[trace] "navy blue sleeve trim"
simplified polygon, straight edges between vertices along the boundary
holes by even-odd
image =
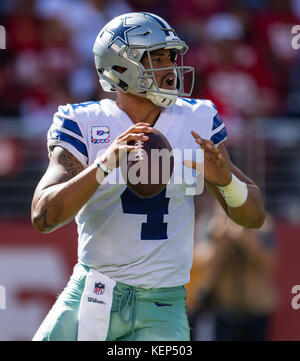
[[[71,131],[80,136],[83,137],[83,136],[81,132],[77,123],[70,119],[59,117],[61,116],[56,116],[56,118],[58,118],[60,122],[60,126],[70,131]]]
[[[212,130],[213,130],[219,127],[223,122],[220,115],[219,114],[218,112],[213,119],[213,125]]]
[[[72,145],[81,153],[88,158],[88,156],[87,149],[85,144],[79,140],[75,138],[56,129],[52,130],[51,128],[50,133],[50,137],[64,141]]]
[[[221,131],[212,136],[211,139],[212,140],[214,144],[218,144],[219,143],[227,137],[227,131],[225,127],[221,129]]]

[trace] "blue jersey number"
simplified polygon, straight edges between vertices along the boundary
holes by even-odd
[[[148,199],[140,198],[135,195],[127,188],[122,194],[121,197],[122,208],[124,213],[129,214],[142,214],[147,215],[147,223],[142,223],[141,230],[141,240],[152,240],[167,239],[167,223],[164,223],[163,220],[164,214],[168,214],[169,198],[166,197],[166,189],[156,196]]]

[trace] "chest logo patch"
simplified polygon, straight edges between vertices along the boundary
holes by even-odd
[[[105,144],[110,142],[110,127],[108,126],[92,126],[91,129],[91,143],[96,144]]]

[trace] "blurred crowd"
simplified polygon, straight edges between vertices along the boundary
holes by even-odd
[[[270,339],[272,317],[277,310],[280,300],[277,287],[274,281],[274,275],[277,270],[278,264],[277,240],[274,230],[274,220],[269,214],[263,227],[258,230],[247,229],[239,226],[229,219],[219,204],[206,195],[206,208],[209,204],[209,212],[200,212],[196,220],[194,258],[190,282],[187,286],[187,307],[191,328],[191,336],[193,340],[218,341],[262,341]]]
[[[150,0],[2,0],[0,6],[0,23],[5,26],[7,35],[7,50],[0,56],[0,117],[16,117],[21,120],[27,132],[34,136],[40,136],[48,127],[53,113],[59,104],[95,99],[102,97],[93,63],[92,46],[97,33],[112,18],[120,14],[136,10],[150,11],[162,16],[174,26],[180,36],[188,43],[190,49],[184,62],[196,67],[196,85],[193,93],[194,97],[212,99],[219,110],[231,131],[231,137],[239,133],[242,123],[255,117],[290,116],[300,116],[300,54],[291,47],[292,36],[291,27],[300,22],[300,0],[245,0],[241,1],[227,0]]]
[[[101,28],[112,18],[124,12],[133,10],[124,0],[101,1],[97,0],[82,1],[78,0],[18,0],[1,2],[2,6],[1,12],[3,17],[2,22],[6,28],[7,38],[7,49],[1,58],[0,79],[0,116],[9,116],[21,119],[26,133],[37,137],[44,134],[52,119],[52,115],[60,104],[70,103],[99,98],[97,75],[94,70],[92,49],[94,40]]]

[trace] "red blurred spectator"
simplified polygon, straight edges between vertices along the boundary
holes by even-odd
[[[239,123],[241,119],[248,119],[257,116],[267,116],[279,111],[278,93],[275,87],[276,83],[273,75],[269,70],[265,63],[260,59],[256,50],[245,42],[244,35],[244,27],[237,17],[229,13],[220,13],[209,18],[203,28],[203,42],[200,47],[196,46],[192,48],[186,63],[191,63],[192,60],[196,67],[196,71],[200,76],[203,83],[198,84],[198,89],[195,90],[194,95],[198,97],[211,99],[215,104],[221,114],[226,120],[232,137],[235,133],[238,135],[240,131]]]
[[[170,24],[176,26],[177,31],[189,45],[198,41],[201,41],[202,27],[203,24],[209,16],[222,11],[225,11],[228,6],[231,2],[231,0],[184,0],[186,1],[178,0],[171,0],[169,9],[169,13],[167,18],[170,22]]]
[[[71,0],[37,0],[36,9],[37,13],[43,18],[48,19],[56,19],[62,23],[70,32],[72,37],[71,42],[73,48],[77,53],[83,63],[90,64],[92,50],[96,35],[100,32],[101,28],[111,19],[123,13],[131,12],[132,10],[125,0],[79,0],[75,1]]]
[[[160,16],[164,19],[166,19],[166,20],[170,18],[170,13],[172,13],[171,9],[173,6],[174,0],[163,0],[165,1],[157,0],[129,0],[130,5],[131,5],[134,10],[134,11],[138,11],[149,12]],[[177,20],[176,23],[178,22]]]
[[[62,75],[69,76],[76,66],[76,54],[71,45],[71,36],[69,32],[63,25],[61,22],[55,19],[48,19],[43,25],[40,30],[40,34],[42,49],[40,55],[40,59],[41,71],[53,72],[53,75],[58,76]]]
[[[1,136],[0,139],[0,178],[7,178],[16,176],[22,169],[23,157],[23,151],[24,153],[22,141],[19,139],[17,133],[15,137],[5,137]]]
[[[173,0],[172,5],[170,9],[170,14],[169,19],[173,18],[174,22],[178,23],[184,21],[193,19],[202,20],[206,20],[210,16],[221,11],[225,10],[231,2],[231,0],[184,0],[186,1],[178,0]]]
[[[36,15],[34,9],[35,4],[35,0],[20,0],[15,8],[15,12],[8,16],[5,21],[5,25],[7,36],[7,48],[8,48],[15,53],[18,54],[26,50],[37,51],[40,49],[40,41],[39,36],[40,28],[42,21]]]
[[[299,56],[299,53],[292,48],[291,44],[293,35],[291,32],[293,26],[299,23],[299,18],[291,11],[291,2],[288,0],[269,1],[268,2],[269,8],[254,18],[252,26],[253,31],[252,36],[255,47],[267,62],[268,66],[272,69],[276,75],[277,87],[282,91],[282,96],[286,96],[290,70],[291,66]]]

